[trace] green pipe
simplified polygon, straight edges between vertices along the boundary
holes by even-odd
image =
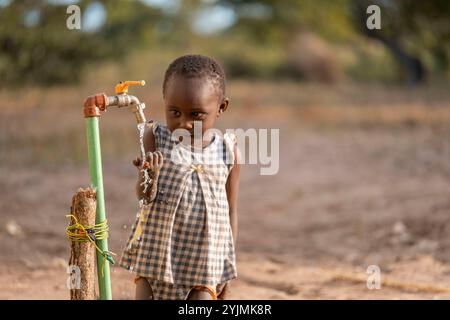
[[[94,116],[86,118],[87,138],[88,147],[89,169],[92,185],[96,190],[97,205],[96,212],[96,224],[103,222],[106,218],[104,196],[102,170],[101,150],[100,146],[99,125],[99,117]],[[96,249],[97,259],[97,268],[99,291],[101,300],[111,300],[112,298],[109,263],[100,252]],[[97,245],[103,252],[108,252],[108,246],[107,239],[97,240]]]

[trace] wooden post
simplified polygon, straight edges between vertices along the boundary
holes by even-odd
[[[69,262],[69,270],[71,279],[70,296],[71,300],[95,300],[95,247],[93,243],[89,242],[77,242],[73,241],[71,244],[71,256]],[[76,217],[79,223],[86,226],[91,226],[95,225],[96,213],[96,193],[94,189],[90,188],[84,189],[80,188],[72,199],[71,214]],[[73,225],[75,223],[74,219],[70,218]]]

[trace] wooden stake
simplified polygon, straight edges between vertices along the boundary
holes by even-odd
[[[89,242],[71,242],[71,256],[69,261],[70,275],[71,279],[70,296],[71,300],[95,300],[95,247],[93,243]],[[94,189],[90,188],[84,189],[80,188],[72,199],[71,214],[76,217],[79,223],[86,226],[87,225],[91,226],[95,225],[96,211],[96,193]],[[71,217],[71,223],[74,224],[76,222]]]

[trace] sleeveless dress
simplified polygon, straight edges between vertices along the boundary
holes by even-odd
[[[149,204],[142,206],[138,213],[119,263],[121,267],[135,272],[137,276],[147,278],[152,286],[155,299],[184,299],[192,286],[202,285],[215,286],[237,277],[235,252],[229,216],[229,208],[225,184],[234,163],[234,145],[236,141],[235,134],[214,132],[211,143],[199,152],[192,151],[175,138],[166,126],[150,120],[148,125],[152,128],[156,144],[156,149],[163,154],[164,162],[160,172],[155,200]]]

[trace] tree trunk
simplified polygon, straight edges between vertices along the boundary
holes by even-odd
[[[372,2],[365,0],[353,0],[352,5],[354,17],[358,26],[358,27],[363,34],[368,37],[380,41],[386,47],[401,66],[403,67],[404,75],[408,84],[413,86],[418,85],[424,82],[426,75],[426,71],[421,60],[409,53],[402,47],[401,42],[394,34],[389,35],[380,30],[375,29],[371,30],[367,28],[366,23],[367,16],[366,12],[367,6]]]
[[[77,242],[71,241],[71,256],[69,261],[70,283],[70,296],[71,300],[95,300],[95,247],[93,243],[89,242]],[[87,225],[91,226],[95,225],[96,209],[96,194],[94,189],[90,188],[84,189],[80,188],[72,199],[71,214],[76,217],[79,223],[86,226]],[[76,222],[71,217],[71,223],[74,224]]]

